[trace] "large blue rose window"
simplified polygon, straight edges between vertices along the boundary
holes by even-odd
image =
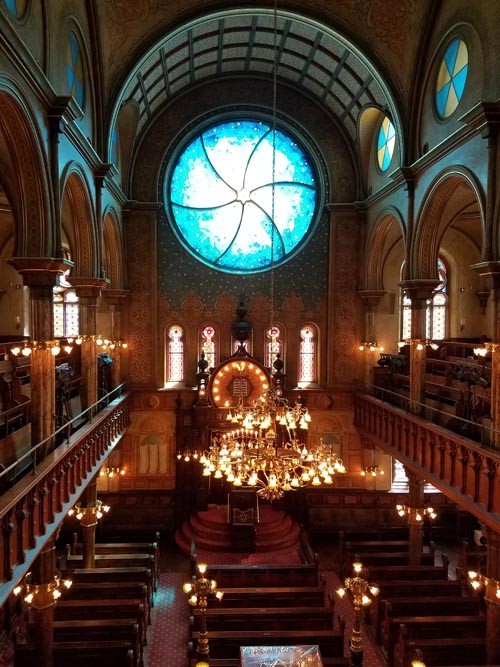
[[[309,159],[294,139],[283,131],[263,121],[235,120],[217,124],[205,130],[188,143],[178,158],[166,184],[166,199],[169,203],[175,231],[180,241],[199,260],[219,270],[236,273],[254,273],[283,262],[297,251],[311,229],[315,218],[317,195],[315,176]]]

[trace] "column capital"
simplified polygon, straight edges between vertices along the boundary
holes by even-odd
[[[74,265],[71,261],[65,258],[47,258],[25,257],[13,257],[7,261],[22,275],[24,284],[30,287],[53,287],[57,284],[58,278],[63,272]]]
[[[109,304],[115,306],[119,306],[123,304],[126,300],[130,292],[129,290],[124,290],[107,288],[102,291],[102,295]]]
[[[483,278],[485,287],[491,289],[491,288],[495,289],[500,288],[500,261],[487,261],[485,262],[481,262],[470,266],[470,268],[478,273],[481,278]]]
[[[91,277],[75,277],[71,276],[71,284],[75,289],[76,293],[79,298],[83,298],[87,297],[92,298],[100,297],[102,288],[106,286],[109,282],[107,279]]]
[[[420,307],[424,304],[426,300],[430,298],[440,283],[439,278],[434,279],[410,279],[399,282],[398,284],[407,294],[411,301],[412,307]]]
[[[380,302],[381,298],[386,294],[386,290],[359,290],[358,295],[364,306],[368,310],[375,310]]]

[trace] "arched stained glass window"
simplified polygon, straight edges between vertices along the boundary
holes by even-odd
[[[217,364],[215,330],[213,326],[207,324],[203,329],[201,333],[201,344],[200,357],[202,351],[205,355],[205,359],[208,363],[208,368],[214,368]]]
[[[438,271],[440,283],[434,292],[432,298],[427,301],[426,314],[426,338],[432,340],[443,340],[446,336],[447,314],[447,305],[448,301],[447,292],[447,275],[446,266],[440,257],[438,263]]]
[[[53,289],[53,334],[55,338],[70,337],[76,337],[79,333],[79,300],[77,295],[70,282],[70,275],[71,269],[69,268],[59,277],[59,283]],[[65,257],[69,260],[71,260],[69,249],[65,249]]]
[[[165,200],[168,204],[173,231],[181,243],[195,258],[216,269],[232,273],[251,274],[282,263],[295,254],[306,240],[313,227],[317,213],[317,185],[311,161],[295,137],[281,129],[274,130],[271,124],[262,120],[237,119],[218,123],[204,130],[184,145],[165,184]]]
[[[464,92],[468,71],[468,51],[464,41],[457,38],[452,41],[447,48],[444,55],[437,75],[435,96],[437,112],[441,118],[446,119],[456,110]]]
[[[387,170],[391,162],[394,151],[396,138],[395,130],[394,126],[389,118],[385,116],[381,124],[379,131],[377,145],[377,162],[379,169],[383,172]]]
[[[300,332],[299,368],[299,376],[298,381],[301,386],[317,382],[317,333],[316,328],[312,325],[308,324],[303,327]]]
[[[438,260],[438,272],[440,283],[434,292],[432,298],[427,301],[426,310],[426,339],[431,340],[442,340],[446,338],[447,322],[447,309],[448,305],[447,286],[448,279],[446,266],[440,257]],[[411,299],[403,292],[401,302],[402,309],[401,328],[401,340],[409,340],[411,337]]]
[[[70,32],[66,54],[66,66],[68,90],[82,109],[84,106],[84,77],[82,56],[78,40],[74,32]]]
[[[119,144],[118,129],[116,123],[112,132],[111,141],[111,161],[118,169],[120,158]]]
[[[266,340],[265,361],[266,366],[273,371],[273,364],[277,357],[279,353],[283,359],[282,348],[283,343],[281,330],[279,326],[274,325],[267,330]]]
[[[173,325],[168,329],[167,336],[167,382],[180,382],[184,380],[184,333],[183,328],[179,325]]]
[[[4,0],[5,5],[7,9],[13,17],[19,20],[23,19],[26,13],[27,8],[28,4],[28,0]]]

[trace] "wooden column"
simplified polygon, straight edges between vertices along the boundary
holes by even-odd
[[[438,280],[419,279],[405,281],[400,284],[411,300],[411,330],[410,353],[410,410],[416,414],[422,414],[425,401],[426,343],[426,310],[427,300],[431,297],[434,290],[439,284]]]
[[[490,332],[484,332],[489,334],[492,340],[492,344],[493,348],[491,358],[491,404],[490,413],[492,424],[494,430],[492,436],[492,445],[500,448],[500,262],[496,261],[482,262],[471,267],[479,273],[486,287],[490,289],[492,296],[493,318],[493,330]]]
[[[123,307],[128,294],[128,290],[110,289],[106,289],[101,293],[109,305],[111,313],[111,330],[109,337],[112,341],[123,340],[122,322]],[[122,348],[117,346],[108,352],[113,361],[111,369],[112,387],[114,388],[120,385],[122,381],[122,373],[121,362]]]
[[[51,354],[50,345],[53,340],[53,288],[57,283],[59,275],[72,263],[64,259],[26,258],[13,258],[10,262],[22,276],[24,285],[30,287],[30,301],[31,341],[35,348],[32,354],[31,363],[31,443],[35,445],[51,435],[55,429],[54,416],[56,412],[55,399],[55,357]]]
[[[381,299],[387,293],[383,290],[362,290],[364,291],[357,291],[364,308],[364,337],[362,342],[366,342],[373,343],[378,346],[375,323],[376,311]],[[365,367],[364,371],[365,379],[366,386],[373,384],[373,367],[376,362],[375,353],[364,350]]]
[[[96,403],[98,399],[98,383],[97,358],[98,348],[96,344],[97,326],[97,300],[101,293],[101,289],[106,281],[94,278],[72,278],[71,282],[79,299],[80,311],[80,332],[83,337],[83,341],[81,345],[81,370],[82,378],[81,395],[82,409],[87,408]]]
[[[42,667],[53,667],[53,632],[54,606],[56,602],[49,588],[54,582],[56,573],[55,564],[55,546],[51,540],[44,548],[33,565],[32,572],[32,584],[41,586],[39,592],[35,593],[31,605],[31,612],[34,622],[34,639],[37,658],[37,666]]]
[[[486,660],[487,664],[496,664],[500,663],[500,599],[496,597],[497,584],[500,580],[500,534],[492,529],[483,525],[481,529],[487,541],[487,552],[486,575],[490,580],[486,587],[485,597],[486,605],[486,643],[487,651]]]
[[[84,513],[80,523],[82,531],[83,555],[83,568],[95,568],[95,539],[97,520],[95,511],[89,511]],[[82,508],[86,508],[91,510],[95,509],[97,502],[97,481],[95,478],[86,489],[83,498],[84,498]]]
[[[423,540],[423,512],[421,522],[416,519],[417,512],[413,510],[422,510],[424,507],[424,481],[416,477],[411,471],[407,471],[408,482],[409,486],[409,497],[408,501],[409,509],[408,519],[409,537],[409,565],[421,565],[422,560]]]

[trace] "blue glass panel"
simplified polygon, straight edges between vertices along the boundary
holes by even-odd
[[[75,98],[80,107],[83,107],[84,97],[84,91],[83,84],[79,80],[75,80],[75,84],[76,92]]]
[[[377,149],[378,150],[383,147],[386,142],[386,137],[383,125],[383,123],[380,128],[378,136]]]
[[[166,198],[170,200],[175,232],[187,249],[199,259],[224,271],[247,273],[264,270],[272,264],[285,260],[289,253],[295,252],[310,230],[316,211],[317,194],[314,173],[307,157],[295,140],[279,129],[274,133],[272,127],[264,121],[236,120],[218,124],[203,132],[189,143],[178,158],[166,187]]]
[[[450,82],[444,86],[440,91],[436,93],[436,104],[438,112],[440,116],[444,117],[444,114],[451,84]]]
[[[449,46],[446,51],[444,56],[444,60],[450,73],[450,77],[453,74],[455,62],[459,46],[459,39],[455,39]]]
[[[455,92],[458,100],[460,100],[463,94],[467,77],[468,70],[468,66],[465,66],[453,77],[452,82],[455,89]]]
[[[79,48],[77,40],[74,34],[72,33],[71,33],[69,38],[71,51],[72,61],[73,68],[76,69],[76,67],[79,57]]]
[[[16,17],[18,16],[17,12],[17,8],[15,0],[5,0],[5,4],[8,10],[12,15]]]

